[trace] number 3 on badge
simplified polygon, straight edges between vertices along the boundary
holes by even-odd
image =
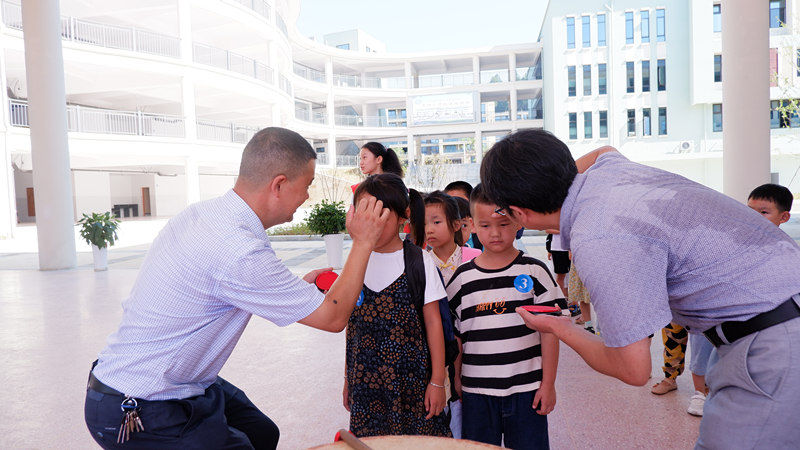
[[[520,275],[515,278],[514,283],[515,288],[520,292],[525,293],[530,292],[533,287],[533,282],[532,278],[528,275]]]

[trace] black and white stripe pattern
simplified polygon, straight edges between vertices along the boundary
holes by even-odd
[[[517,258],[507,267],[495,270],[481,269],[474,261],[464,264],[457,269],[446,289],[454,316],[457,333],[462,340],[464,353],[462,363],[462,385],[465,392],[497,396],[505,396],[520,392],[528,392],[538,388],[542,378],[542,359],[539,333],[527,328],[515,308],[525,305],[542,305],[567,307],[563,294],[545,264],[520,252]],[[533,288],[527,294],[515,289],[514,281],[520,275],[529,275],[533,281]]]

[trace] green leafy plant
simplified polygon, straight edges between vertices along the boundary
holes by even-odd
[[[109,211],[104,213],[94,213],[90,216],[86,214],[77,223],[81,225],[80,232],[81,237],[85,239],[88,244],[92,244],[100,248],[104,248],[107,246],[113,246],[115,242],[118,238],[117,233],[119,222]]]
[[[323,199],[320,203],[314,204],[306,220],[308,227],[312,232],[323,235],[336,234],[345,230],[346,226],[346,213],[342,201],[333,202]]]

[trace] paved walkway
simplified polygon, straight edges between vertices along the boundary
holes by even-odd
[[[3,388],[0,392],[0,448],[93,448],[93,443],[83,423],[83,398],[88,367],[119,322],[121,315],[120,301],[128,295],[148,246],[144,245],[111,250],[109,272],[93,272],[90,253],[79,254],[79,269],[53,272],[37,272],[35,253],[0,254],[0,361]],[[341,405],[344,334],[330,334],[298,325],[281,328],[254,317],[221,374],[242,388],[282,429],[281,448],[299,448],[329,442],[338,428],[347,427],[348,415]],[[661,397],[651,395],[648,387],[631,387],[590,370],[570,348],[562,346],[557,386],[558,404],[550,419],[551,444],[556,449],[589,448],[691,448],[696,437],[700,419],[687,415],[685,409],[692,391],[688,374],[679,379],[680,390]],[[276,252],[297,274],[325,265],[323,243],[318,242],[275,242]],[[543,259],[545,255],[542,237],[524,237],[529,253]],[[661,343],[655,339],[652,347],[654,381],[660,379]]]

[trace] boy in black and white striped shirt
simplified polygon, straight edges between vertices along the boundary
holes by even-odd
[[[546,415],[554,409],[556,398],[554,385],[558,358],[558,340],[552,335],[539,333],[526,327],[523,320],[515,311],[516,307],[536,304],[568,308],[563,294],[545,264],[518,251],[513,245],[517,226],[506,215],[494,214],[496,207],[478,185],[471,196],[472,217],[477,234],[484,246],[484,253],[457,269],[446,289],[455,319],[455,326],[462,351],[456,363],[456,388],[461,391],[463,404],[463,438],[496,445],[503,441],[508,448],[549,448]]]

